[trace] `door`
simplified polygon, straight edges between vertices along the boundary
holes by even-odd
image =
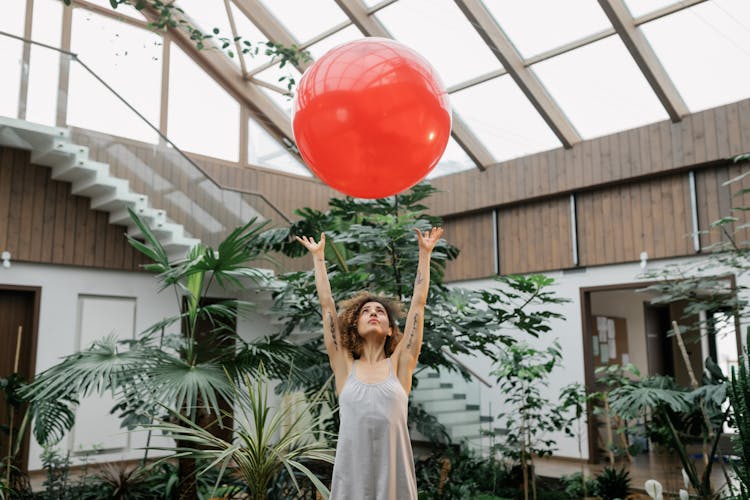
[[[14,373],[18,373],[23,380],[29,381],[33,375],[36,344],[39,288],[0,287],[0,378],[7,378]],[[11,415],[14,434],[21,422],[25,408],[10,409],[3,390],[0,394],[0,427],[8,429]],[[29,435],[28,430],[22,438],[22,444],[16,459],[16,465],[24,470],[27,468],[28,457]],[[7,432],[0,432],[0,456],[7,457],[10,445]]]
[[[655,305],[644,302],[644,312],[646,343],[646,348],[648,363],[648,375],[674,375],[671,340],[668,334],[671,328],[670,321],[670,309],[668,305]]]

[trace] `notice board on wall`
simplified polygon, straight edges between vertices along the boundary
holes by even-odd
[[[591,343],[594,363],[595,368],[603,366],[618,365],[622,365],[630,363],[630,356],[628,342],[627,322],[625,318],[621,318],[605,316],[593,316],[592,321]]]

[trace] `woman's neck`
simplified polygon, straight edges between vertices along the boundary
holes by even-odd
[[[385,338],[381,342],[370,342],[366,341],[361,351],[360,360],[362,362],[373,365],[385,359],[386,357],[384,348],[385,344]]]

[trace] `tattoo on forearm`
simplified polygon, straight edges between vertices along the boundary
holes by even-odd
[[[329,325],[329,331],[335,350],[338,351],[338,345],[337,341],[335,325],[333,316],[331,312],[329,310],[327,317],[328,317]]]
[[[406,348],[409,349],[411,348],[417,330],[419,319],[419,313],[416,313],[413,318],[411,329],[409,337],[407,341]]]
[[[421,272],[418,272],[416,278],[416,284],[418,285],[423,283],[424,281],[423,277]]]

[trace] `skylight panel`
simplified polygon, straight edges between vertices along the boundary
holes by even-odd
[[[627,7],[633,17],[637,18],[665,7],[679,3],[679,0],[624,0]]]
[[[716,0],[712,2],[706,2],[645,24],[641,28],[692,113],[750,97],[750,3],[746,0]]]
[[[364,38],[364,36],[356,26],[352,25],[336,33],[327,37],[313,45],[307,48],[315,61],[320,58],[331,49],[342,44]]]
[[[611,24],[602,9],[595,0],[529,0],[512,2],[497,0],[486,0],[485,5],[497,22],[524,58],[528,58],[609,28]]]
[[[33,122],[53,126],[56,122],[60,60],[61,54],[45,47],[31,45],[30,52],[26,112],[26,119]],[[33,5],[32,28],[31,38],[38,42],[53,46],[61,45],[62,27],[62,11],[64,6],[61,2],[54,0],[36,0]]]
[[[241,43],[244,50],[247,46],[243,43],[246,41],[250,43],[250,52],[243,55],[247,69],[250,71],[268,62],[273,58],[265,54],[267,38],[258,27],[239,10],[233,2],[229,2],[237,30],[237,35],[242,37]],[[259,51],[255,53],[256,48]]]
[[[144,20],[144,16],[136,9],[132,6],[128,4],[119,4],[114,11],[115,13],[124,17],[128,17],[142,21]],[[87,2],[108,9],[112,9],[112,6],[110,0],[87,0]]]
[[[293,99],[291,95],[286,95],[267,88],[261,86],[260,89],[267,96],[291,119],[291,111]]]
[[[454,174],[459,172],[476,168],[476,165],[459,144],[451,137],[448,143],[445,151],[440,160],[433,170],[428,174],[427,179],[432,179],[443,176]]]
[[[305,165],[287,150],[275,139],[252,117],[248,121],[248,164],[269,168],[296,175],[308,177],[312,177],[312,175]]]
[[[18,0],[20,1],[4,2],[3,9],[3,14],[0,18],[0,31],[6,32],[18,36],[23,36],[26,5],[26,0]],[[9,39],[6,37],[0,37],[0,39]]]
[[[452,0],[401,0],[379,11],[375,15],[396,39],[416,50],[431,63],[443,80],[445,86],[451,86],[503,67],[499,61]]]
[[[291,64],[287,64],[281,69],[278,64],[274,64],[274,65],[254,75],[254,78],[267,83],[281,90],[288,91],[288,84],[290,79],[293,79],[298,84],[302,74]],[[285,98],[287,98],[282,94],[278,94]]]
[[[536,64],[531,67],[571,121],[574,126],[585,139],[596,137],[666,119],[668,115],[627,50],[618,37],[614,35],[602,40]]]
[[[238,161],[239,151],[239,125],[240,109],[239,104],[198,66],[179,48],[172,44],[170,58],[168,136],[182,150],[231,161]]]
[[[347,20],[346,14],[337,6],[334,0],[261,0],[262,2],[280,23],[282,23],[298,42],[303,43],[333,27]]]
[[[456,111],[488,149],[498,162],[559,147],[562,145],[511,78],[506,75],[452,94],[451,101],[454,111]]]
[[[18,101],[20,88],[23,44],[18,40],[4,36],[0,36],[0,65],[3,69],[3,76],[0,80],[0,116],[17,117],[18,111]],[[0,30],[19,36],[23,36],[26,2],[22,0],[17,2],[10,2],[3,6],[3,14],[0,18]]]
[[[159,124],[162,62],[162,38],[153,32],[76,7],[73,11],[71,38],[71,51],[78,54],[79,58],[154,125]],[[157,142],[157,134],[78,64],[72,63],[68,96],[68,124],[119,136],[150,142]],[[137,75],[137,85],[134,85],[133,75]]]

